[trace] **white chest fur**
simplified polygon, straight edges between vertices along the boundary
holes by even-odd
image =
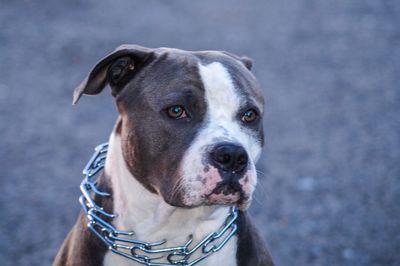
[[[135,238],[149,242],[155,242],[164,239],[168,241],[166,245],[171,246],[183,245],[188,239],[189,235],[193,235],[193,244],[197,243],[210,233],[218,230],[225,220],[229,211],[229,207],[214,207],[204,206],[192,209],[182,209],[171,206],[165,203],[160,196],[148,192],[130,173],[123,159],[122,154],[119,136],[112,134],[110,138],[105,170],[108,176],[112,176],[112,180],[114,203],[114,213],[118,214],[118,217],[114,219],[113,223],[117,229],[127,231],[135,230]],[[221,250],[213,254],[198,264],[199,266],[212,265],[223,265],[236,266],[237,239],[235,235]],[[105,256],[103,266],[142,265],[112,252],[108,251]],[[195,252],[192,257],[197,257]]]

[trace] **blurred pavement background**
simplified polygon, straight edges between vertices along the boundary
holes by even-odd
[[[134,43],[152,47],[166,46],[192,50],[217,49],[251,57],[255,62],[254,72],[264,88],[267,101],[265,122],[266,148],[258,166],[262,172],[257,193],[251,211],[268,244],[277,265],[400,265],[400,1],[393,0],[377,1],[362,0],[310,1],[265,0],[253,1],[223,0],[184,1],[126,0],[102,1],[0,0],[0,231],[0,262],[1,266],[22,265],[50,265],[63,239],[75,221],[80,208],[78,200],[81,171],[96,145],[107,140],[116,117],[116,110],[108,89],[98,97],[84,97],[76,107],[71,106],[72,91],[97,60],[122,43]]]

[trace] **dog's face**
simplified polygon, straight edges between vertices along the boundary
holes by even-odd
[[[222,52],[211,51],[201,52],[190,52],[166,48],[152,49],[135,46],[123,46],[104,59],[95,67],[88,77],[76,90],[75,103],[82,94],[98,94],[106,83],[110,84],[121,115],[116,128],[116,134],[120,134],[124,158],[131,173],[137,179],[150,191],[161,195],[166,202],[172,205],[182,207],[195,207],[201,205],[236,205],[243,209],[249,205],[257,180],[255,164],[260,154],[263,143],[262,117],[263,111],[263,97],[257,81],[249,70],[251,66],[250,61]]]

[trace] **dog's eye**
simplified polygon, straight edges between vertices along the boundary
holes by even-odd
[[[241,120],[247,123],[250,123],[256,120],[258,116],[257,112],[253,109],[250,109],[245,112],[244,113],[241,119],[243,119]]]
[[[168,116],[171,118],[175,119],[179,119],[187,117],[186,111],[185,110],[183,106],[179,105],[175,105],[170,107],[166,110]]]

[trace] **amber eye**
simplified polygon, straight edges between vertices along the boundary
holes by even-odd
[[[244,113],[242,117],[242,121],[247,122],[245,123],[250,123],[256,120],[258,116],[257,112],[253,109],[250,109],[245,112]]]
[[[175,119],[179,119],[187,117],[186,112],[183,106],[179,105],[175,105],[170,107],[165,111],[167,111],[167,115],[171,118]]]

